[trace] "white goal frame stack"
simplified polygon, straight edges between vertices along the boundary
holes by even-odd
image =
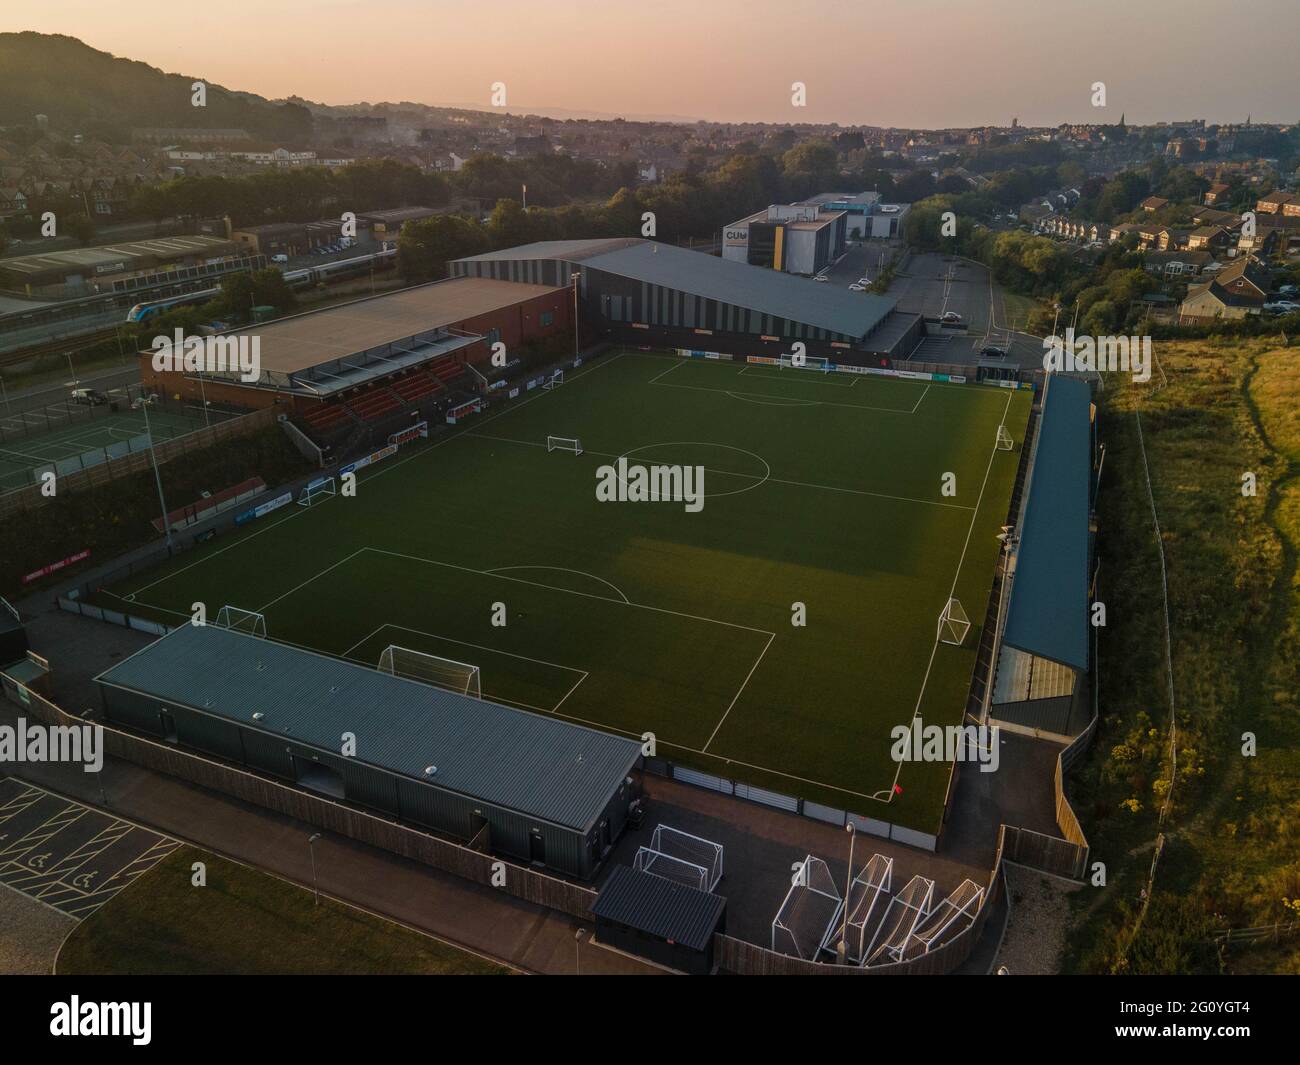
[[[721,845],[661,823],[653,831],[649,847],[640,847],[634,859],[634,868],[683,882],[706,892],[712,892],[723,876],[724,849]]]
[[[996,449],[1001,450],[1010,451],[1014,449],[1014,441],[1008,429],[1005,424],[1000,424],[997,429],[996,442]]]
[[[939,617],[937,638],[940,642],[958,647],[963,644],[971,628],[971,622],[959,600],[955,598],[949,598]]]
[[[551,390],[564,383],[564,371],[561,369],[556,369],[542,385],[544,390]]]
[[[481,672],[479,666],[391,644],[381,652],[377,666],[378,670],[389,675],[400,677],[459,694],[481,699]]]
[[[845,962],[861,965],[864,961],[869,938],[886,911],[891,890],[893,859],[876,853],[858,873],[850,884],[846,904],[847,916],[842,912],[842,921],[829,931],[824,948],[834,953],[842,937],[845,944]]]
[[[583,451],[579,438],[569,438],[547,435],[547,451],[551,452],[559,450],[581,455]]]
[[[249,634],[264,639],[268,635],[264,614],[229,605],[224,605],[219,609],[215,622],[215,626]]]
[[[839,918],[843,904],[826,862],[809,854],[800,865],[797,875],[772,922],[771,941],[773,951],[809,960],[815,960]]]
[[[336,495],[336,484],[334,475],[328,475],[308,483],[303,489],[297,501],[300,506],[311,506],[316,499],[321,496],[332,497]]]

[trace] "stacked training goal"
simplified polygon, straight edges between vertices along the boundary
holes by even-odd
[[[634,857],[633,867],[637,870],[656,874],[706,892],[712,892],[723,875],[723,847],[711,841],[660,823],[654,828],[649,847],[640,847]]]
[[[381,653],[377,667],[380,672],[413,680],[460,694],[481,698],[481,676],[479,666],[390,644]]]
[[[561,369],[556,369],[545,381],[542,386],[544,390],[552,390],[560,385],[564,384],[564,371]]]

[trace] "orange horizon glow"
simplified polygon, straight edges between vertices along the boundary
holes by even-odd
[[[295,95],[326,104],[404,101],[488,109],[491,83],[507,84],[507,110],[518,113],[534,108],[731,122],[830,123],[929,128],[1073,122],[1148,122],[1185,119],[1292,122],[1300,118],[1300,68],[1294,63],[1294,34],[1267,29],[1294,25],[1294,0],[1246,0],[1227,6],[1202,0],[883,0],[867,5],[835,0],[794,3],[769,0],[658,0],[653,4],[608,0],[557,0],[546,5],[513,0],[280,0],[197,5],[147,0],[109,6],[75,0],[45,0],[5,29],[67,34],[99,50],[272,99]],[[791,83],[807,85],[807,107],[791,106]],[[1106,82],[1107,107],[1090,105],[1091,85]]]

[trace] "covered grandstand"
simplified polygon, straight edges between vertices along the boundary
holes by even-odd
[[[146,385],[189,402],[253,409],[272,407],[295,416],[316,442],[327,445],[368,426],[394,432],[403,424],[437,415],[446,407],[464,401],[484,383],[475,367],[487,365],[495,343],[505,344],[508,358],[528,341],[571,334],[571,298],[563,287],[460,277],[312,311],[222,334],[223,341],[257,343],[257,379],[243,381],[238,371],[157,370],[152,363],[152,351],[141,352],[142,377]]]

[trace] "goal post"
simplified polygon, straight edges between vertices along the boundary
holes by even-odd
[[[971,629],[971,623],[959,600],[955,598],[949,598],[939,617],[938,630],[938,640],[943,643],[960,647]]]
[[[807,355],[797,357],[790,355],[780,355],[777,361],[780,368],[807,369],[829,371],[831,367],[829,358]]]
[[[551,390],[564,383],[564,371],[561,369],[557,369],[549,376],[542,386],[544,390]]]
[[[396,645],[389,645],[381,653],[377,667],[380,672],[416,681],[456,693],[482,699],[480,668],[476,665],[418,651]]]
[[[336,485],[334,476],[328,475],[316,479],[305,485],[297,501],[299,505],[311,506],[317,499],[336,496]]]
[[[224,604],[219,610],[214,624],[219,627],[263,638],[268,634],[264,614]]]
[[[579,439],[547,435],[547,452],[563,451],[578,455],[584,453]]]
[[[1009,451],[1014,449],[1014,441],[1008,429],[1004,423],[997,427],[996,444],[997,450],[1002,450]]]

